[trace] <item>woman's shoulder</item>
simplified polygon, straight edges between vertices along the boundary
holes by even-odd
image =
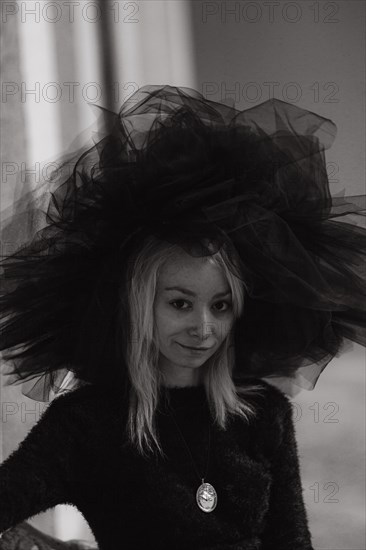
[[[51,433],[55,430],[63,432],[67,432],[71,440],[82,441],[89,449],[94,440],[101,441],[107,433],[112,433],[115,425],[119,427],[123,415],[120,414],[121,407],[118,403],[118,395],[113,395],[104,389],[91,384],[78,387],[69,391],[66,391],[56,396],[50,403],[43,414],[39,424],[39,429],[46,430]],[[93,434],[93,439],[90,438],[91,429]]]
[[[274,385],[261,378],[253,377],[247,377],[249,378],[242,379],[234,378],[234,381],[237,391],[247,399],[254,400],[259,407],[264,407],[268,410],[269,407],[273,412],[278,410],[278,413],[287,412],[292,407],[290,398],[284,392]]]
[[[249,424],[254,430],[257,436],[268,440],[268,444],[274,443],[281,438],[289,416],[291,417],[293,413],[292,403],[288,396],[281,390],[272,384],[260,378],[253,378],[255,377],[239,381],[235,381],[240,396],[254,410],[255,414],[251,419]]]
[[[69,408],[73,406],[77,408],[85,406],[89,403],[101,398],[101,393],[99,389],[95,385],[91,384],[84,384],[75,388],[67,390],[62,391],[54,397],[50,403],[50,406],[59,408],[63,407],[67,407]]]
[[[71,390],[65,391],[57,395],[53,399],[48,406],[46,412],[50,415],[58,415],[62,419],[74,419],[80,422],[83,418],[86,420],[92,417],[96,417],[100,419],[111,411],[112,406],[115,402],[115,396],[108,395],[107,391],[92,384],[85,384]]]
[[[241,380],[234,379],[237,390],[242,399],[255,410],[255,421],[257,425],[266,426],[270,429],[279,428],[280,430],[287,416],[292,414],[293,409],[291,400],[282,390],[266,381],[261,378],[252,377]]]
[[[60,392],[52,401],[69,405],[73,404],[76,406],[87,405],[88,403],[100,401],[106,402],[111,401],[109,402],[115,401],[118,394],[116,388],[109,390],[105,387],[90,383],[81,383],[80,385],[71,389]]]

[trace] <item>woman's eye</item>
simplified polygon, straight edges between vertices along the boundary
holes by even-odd
[[[184,300],[180,299],[181,300],[175,300],[169,303],[172,305],[175,304],[184,303],[188,303]],[[182,308],[174,306],[177,309],[182,309]],[[184,309],[186,309],[185,307]]]
[[[230,309],[231,305],[231,303],[223,301],[222,302],[218,302],[218,304],[224,304],[227,306],[224,309],[220,308],[219,311],[225,311],[229,309]]]
[[[220,301],[215,304],[216,307],[217,305],[218,304],[227,306],[223,308],[222,307],[216,308],[218,312],[224,312],[230,309],[231,305],[231,303],[223,301]],[[175,304],[182,304],[186,303],[186,304],[190,303],[184,300],[180,299],[179,300],[175,300],[169,303],[174,307],[179,310],[185,310],[189,308],[184,308],[174,305]]]

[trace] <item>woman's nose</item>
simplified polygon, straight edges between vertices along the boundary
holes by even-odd
[[[216,333],[218,329],[217,324],[217,319],[215,319],[211,312],[207,311],[206,309],[202,309],[197,312],[190,320],[190,331],[192,335],[196,335],[202,338],[206,338],[210,335]]]

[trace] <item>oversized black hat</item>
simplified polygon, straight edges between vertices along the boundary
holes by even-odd
[[[121,347],[123,331],[128,331],[128,311],[123,308],[123,284],[129,259],[145,237],[152,234],[178,244],[193,256],[213,254],[223,245],[234,246],[241,260],[240,274],[246,289],[244,313],[235,326],[236,378],[263,377],[286,379],[311,390],[326,365],[354,342],[366,346],[365,276],[366,230],[360,223],[365,218],[365,195],[347,196],[344,191],[336,196],[330,194],[324,151],[331,146],[337,131],[332,121],[299,107],[274,98],[244,111],[207,99],[191,88],[168,86],[143,86],[126,101],[118,114],[103,109],[104,132],[92,147],[67,157],[49,183],[45,226],[14,253],[1,258],[0,332],[2,356],[11,367],[9,383],[23,383],[22,392],[30,398],[46,401],[63,387],[66,373],[74,382],[110,385],[124,384],[127,371]],[[28,213],[37,211],[30,201]]]

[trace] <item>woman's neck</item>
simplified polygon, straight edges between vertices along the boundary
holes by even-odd
[[[202,376],[202,372],[200,368],[195,369],[189,368],[174,368],[174,366],[170,366],[169,368],[165,368],[161,369],[163,376],[163,380],[162,385],[166,387],[186,387],[199,386],[203,384]]]
[[[158,367],[161,377],[161,385],[168,387],[186,387],[197,386],[203,384],[205,364],[199,367],[193,368],[175,363],[160,353],[157,367]]]

